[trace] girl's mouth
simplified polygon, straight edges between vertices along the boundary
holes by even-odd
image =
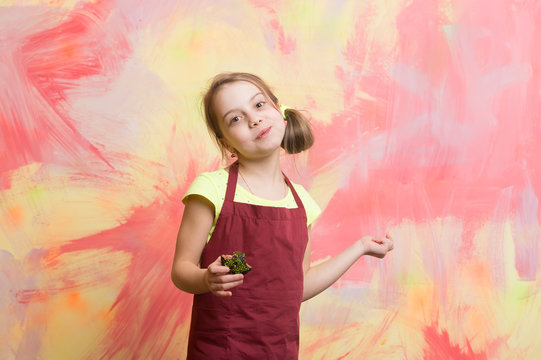
[[[256,138],[256,140],[262,139],[264,137],[270,132],[271,128],[270,125],[269,127],[261,131]]]

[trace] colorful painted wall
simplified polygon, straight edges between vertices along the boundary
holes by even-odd
[[[169,278],[175,240],[183,209],[180,199],[195,174],[219,167],[220,158],[204,127],[198,102],[209,78],[220,71],[247,71],[259,74],[271,84],[283,103],[310,111],[317,144],[305,154],[283,160],[290,177],[306,186],[324,211],[312,232],[314,262],[335,254],[362,235],[390,231],[396,241],[394,252],[384,260],[362,259],[332,288],[304,304],[301,310],[301,359],[537,359],[541,358],[540,229],[541,165],[541,2],[528,0],[443,0],[287,1],[281,0],[193,1],[183,0],[3,1],[0,10],[0,357],[4,359],[180,359],[185,355],[191,297],[175,289]]]

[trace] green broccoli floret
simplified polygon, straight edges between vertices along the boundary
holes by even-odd
[[[251,270],[251,266],[247,265],[245,259],[245,254],[241,252],[234,252],[234,255],[221,255],[221,264],[230,268],[230,274],[240,274],[238,273],[245,274]]]

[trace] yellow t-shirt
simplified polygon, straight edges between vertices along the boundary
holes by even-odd
[[[212,172],[206,172],[199,175],[192,183],[182,199],[183,203],[191,195],[199,195],[204,197],[210,201],[214,206],[215,210],[214,222],[208,236],[207,243],[213,232],[225,198],[229,173],[222,168]],[[297,204],[289,187],[286,197],[280,200],[268,200],[256,196],[241,186],[237,184],[234,199],[235,202],[266,206],[292,208],[297,208]],[[307,226],[310,226],[321,213],[321,209],[302,185],[292,183],[302,202],[306,212],[307,218]]]

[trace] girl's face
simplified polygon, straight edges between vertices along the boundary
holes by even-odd
[[[248,81],[236,81],[222,86],[215,95],[213,103],[214,110],[224,137],[224,144],[229,151],[236,153],[239,158],[254,159],[264,157],[280,151],[280,147],[285,131],[286,123],[280,111],[275,108],[273,103],[267,99],[258,87]]]

